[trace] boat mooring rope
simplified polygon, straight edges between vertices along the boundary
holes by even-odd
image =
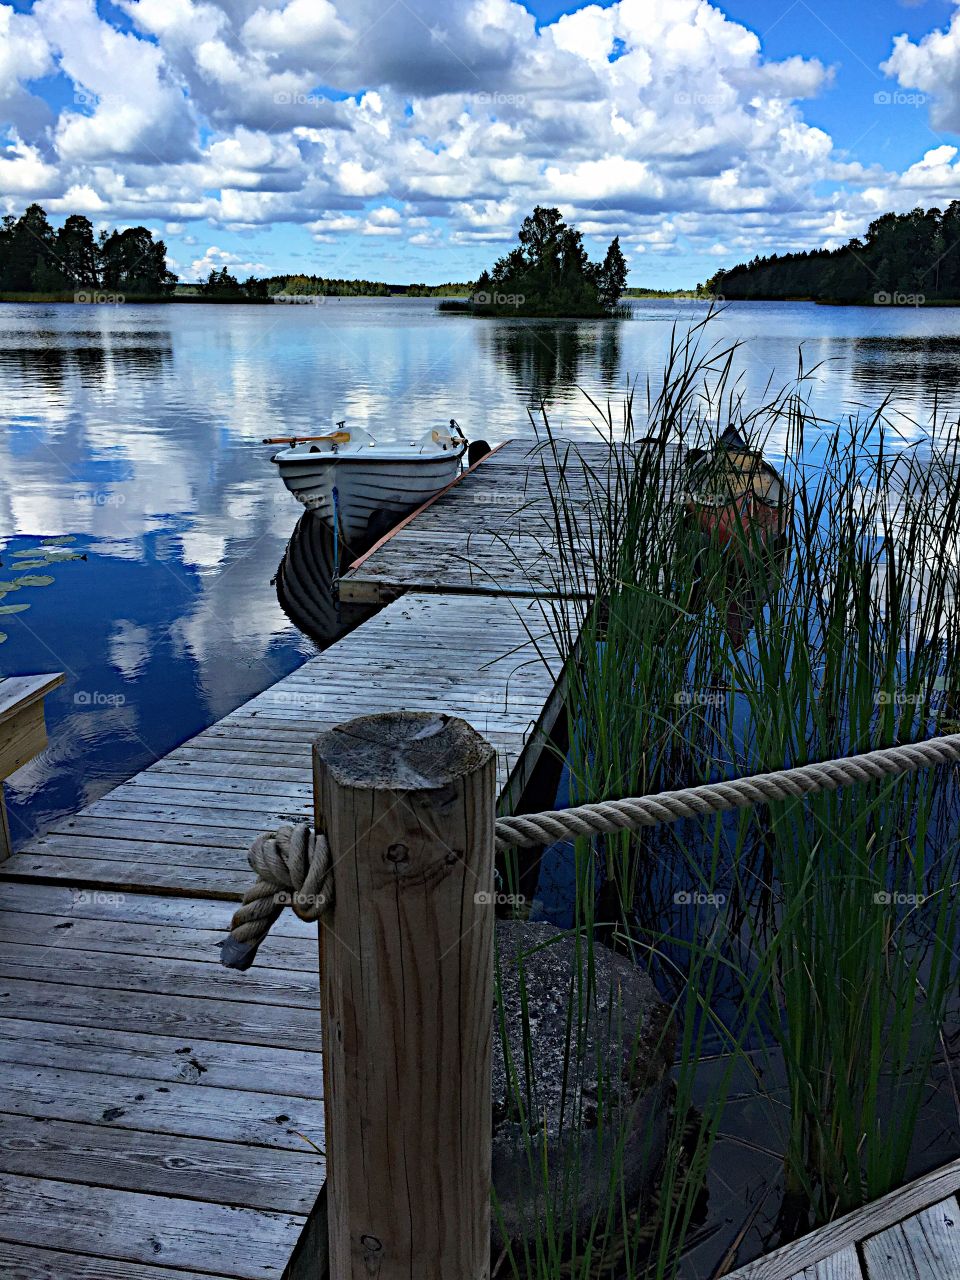
[[[501,818],[494,825],[498,853],[514,847],[531,847],[561,840],[638,830],[650,826],[834,790],[846,785],[886,779],[936,765],[960,761],[960,733],[914,743],[888,747],[853,756],[640,797],[611,800],[552,811]],[[303,824],[258,837],[249,853],[249,862],[259,877],[234,915],[230,937],[222,944],[221,962],[230,967],[246,969],[253,961],[256,951],[285,905],[291,905],[302,920],[317,920],[333,903],[332,861],[326,838]]]
[[[326,837],[313,831],[308,823],[293,826],[286,825],[257,837],[248,852],[248,861],[258,877],[246,893],[232,920],[230,934],[221,943],[221,964],[244,971],[252,965],[259,947],[286,906],[290,906],[301,920],[316,921],[333,903],[332,861]]]

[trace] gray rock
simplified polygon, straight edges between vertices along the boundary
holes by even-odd
[[[631,1211],[646,1202],[653,1191],[665,1150],[673,1044],[668,1012],[647,975],[604,946],[595,945],[589,979],[585,944],[578,958],[576,940],[548,923],[497,921],[498,1002],[493,1046],[493,1181],[496,1194],[492,1240],[496,1251],[506,1235],[512,1242],[535,1235],[546,1219],[548,1201],[555,1221],[586,1230],[595,1211],[611,1202],[611,1171],[621,1142],[621,1188]],[[578,1044],[578,1009],[589,1010]],[[549,1196],[542,1173],[544,1148],[549,1172]],[[524,1035],[524,1008],[530,1033]]]

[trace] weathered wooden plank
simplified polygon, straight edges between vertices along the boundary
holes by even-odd
[[[240,810],[249,809],[256,813],[269,812],[275,808],[309,799],[310,788],[301,782],[275,782],[269,778],[259,783],[246,778],[225,778],[218,783],[211,783],[210,778],[191,778],[172,773],[138,773],[108,794],[110,799],[136,805],[141,798],[148,804],[166,804],[203,805],[208,808]],[[202,796],[183,795],[194,791],[202,792]]]
[[[867,1280],[901,1280],[905,1277],[916,1277],[920,1280],[952,1280],[960,1275],[960,1210],[955,1195],[946,1199],[863,1241],[862,1247]]]
[[[136,831],[131,831],[131,825],[126,818],[92,816],[84,811],[73,817],[59,820],[51,826],[50,834],[86,836],[109,839],[137,839],[166,846],[177,844],[192,847],[200,845],[245,849],[259,828],[253,825],[246,829],[201,828],[183,824],[165,824],[161,822],[140,822]]]
[[[0,1016],[85,1026],[98,1025],[122,1030],[182,1038],[186,1044],[193,1038],[281,1047],[299,1045],[319,1047],[319,1016],[315,1010],[231,1001],[214,1001],[154,992],[147,1001],[137,992],[7,978],[0,986]]]
[[[282,1098],[275,1094],[210,1087],[204,1084],[175,1083],[163,1084],[143,1078],[16,1063],[4,1063],[0,1110],[8,1113],[132,1131],[144,1131],[274,1148],[294,1153],[293,1160],[312,1150],[304,1135],[323,1148],[323,1102],[304,1098]],[[256,1154],[251,1152],[251,1164],[255,1166]]]
[[[309,776],[309,764],[298,763],[287,756],[271,756],[253,751],[242,753],[222,753],[195,751],[188,755],[174,754],[151,766],[140,777],[156,774],[171,774],[216,777],[226,779],[261,779],[266,778],[298,783]],[[308,760],[309,754],[305,749],[302,756]]]
[[[798,1273],[792,1280],[864,1280],[856,1247],[848,1246],[836,1254],[810,1267],[805,1268],[802,1273]]]
[[[64,673],[44,673],[46,674],[13,676],[0,679],[0,724],[24,707],[41,700],[48,693],[63,683],[65,678]]]
[[[319,1010],[319,991],[316,976],[308,972],[257,966],[244,974],[215,963],[164,957],[144,957],[131,953],[80,950],[68,945],[32,945],[22,942],[0,942],[0,980],[8,977],[37,982],[56,981],[65,985],[141,992],[148,996],[157,991],[172,991],[180,995],[215,1001],[240,1001]]]
[[[161,793],[188,791],[198,791],[218,797],[224,805],[243,804],[255,809],[266,808],[276,803],[283,804],[291,799],[298,800],[309,799],[310,787],[305,782],[278,780],[267,770],[261,770],[260,779],[227,777],[219,773],[213,782],[209,776],[191,776],[187,773],[161,772],[151,769],[135,776],[109,794],[114,797],[135,798],[141,790],[147,789]]]
[[[0,915],[0,944],[54,948],[70,947],[70,952],[111,953],[183,960],[219,967],[220,953],[217,944],[226,937],[223,930],[187,928],[167,925],[131,923],[114,919],[106,929],[101,920],[89,920],[4,910]],[[271,933],[271,948],[262,947],[257,957],[257,968],[304,971],[316,978],[316,939],[275,936]]]
[[[134,1263],[128,1260],[119,1260],[4,1241],[0,1244],[0,1261],[3,1265],[5,1280],[227,1280],[222,1274],[216,1275],[208,1271],[200,1272]]]
[[[271,1213],[111,1189],[86,1187],[49,1179],[4,1174],[0,1176],[0,1240],[29,1245],[41,1239],[49,1248],[141,1263],[161,1263],[168,1267],[225,1275],[240,1280],[277,1280],[306,1220],[300,1215]]]
[[[7,879],[16,879],[32,883],[66,882],[71,884],[82,883],[88,890],[108,892],[128,889],[133,892],[165,892],[192,897],[199,895],[213,899],[239,901],[252,881],[250,872],[172,864],[147,864],[130,866],[121,860],[35,855],[26,851],[15,855],[4,864],[0,873]]]
[[[230,903],[200,899],[140,894],[102,894],[90,888],[60,884],[42,885],[26,885],[0,881],[0,909],[66,916],[70,918],[107,921],[118,920],[198,928],[228,929],[234,908]],[[292,912],[286,912],[273,924],[266,946],[277,936],[305,939],[309,945],[316,945],[317,926],[300,921]]]
[[[840,1218],[766,1256],[744,1266],[731,1274],[729,1280],[791,1280],[796,1274],[869,1237],[885,1230],[913,1214],[940,1203],[944,1198],[955,1194],[960,1186],[960,1158],[902,1187],[874,1202]]]
[[[248,1147],[239,1144],[140,1131],[134,1139],[129,1132],[115,1128],[5,1113],[0,1116],[0,1172],[49,1177],[53,1173],[66,1182],[147,1192],[171,1197],[182,1196],[223,1204],[308,1215],[323,1181],[325,1160],[309,1147],[294,1159],[288,1151],[258,1148],[254,1160]]]
[[[113,1028],[38,1022],[13,1017],[0,1019],[4,1060],[22,1064],[89,1071],[103,1075],[126,1076],[165,1083],[202,1083],[209,1087],[266,1093],[287,1097],[323,1098],[323,1085],[319,1035],[310,1040],[311,1047],[263,1046],[166,1035],[152,1035]]]
[[[236,871],[249,865],[246,855],[248,846],[229,848],[199,844],[195,846],[169,845],[165,843],[122,839],[98,839],[88,836],[74,836],[51,834],[35,841],[25,852],[66,858],[96,855],[105,860],[116,860],[127,864],[131,867],[148,868],[155,862],[161,862]]]
[[[127,812],[134,816],[141,811],[146,815],[153,814],[165,817],[168,808],[185,815],[188,820],[203,826],[221,824],[226,827],[233,825],[255,826],[262,815],[280,818],[287,809],[298,810],[306,807],[307,801],[300,788],[281,785],[277,788],[294,794],[255,795],[247,792],[216,789],[205,791],[199,798],[184,793],[184,789],[175,783],[161,783],[162,775],[152,775],[143,781],[129,780],[89,807],[86,812],[101,814]]]

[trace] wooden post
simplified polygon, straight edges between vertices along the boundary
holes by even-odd
[[[495,751],[464,721],[428,713],[393,713],[359,718],[321,735],[313,747],[316,826],[328,836],[334,867],[335,907],[321,923],[321,951],[330,1280],[488,1280],[490,1267],[491,1065],[493,1003]]]

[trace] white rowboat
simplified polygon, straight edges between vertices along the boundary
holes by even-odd
[[[422,437],[404,441],[378,441],[367,432],[354,428],[307,439],[268,440],[264,442],[289,444],[271,457],[287,489],[309,510],[315,511],[327,526],[337,531],[348,545],[358,543],[364,536],[373,517],[380,513],[397,518],[420,505],[456,478],[468,444],[457,426],[455,436],[446,430],[429,430]]]

